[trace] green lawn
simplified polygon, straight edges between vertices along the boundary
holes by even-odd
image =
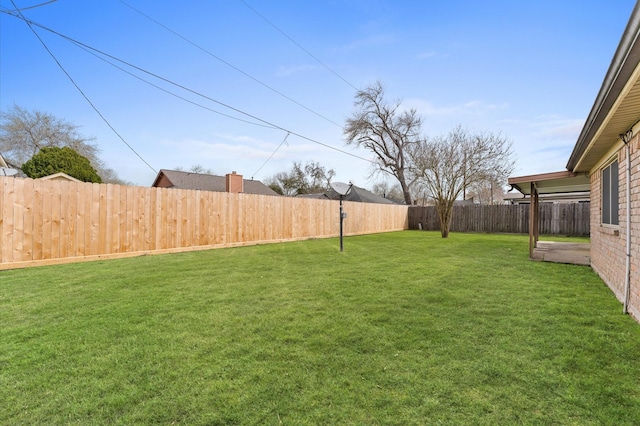
[[[345,252],[339,253],[337,239],[320,240],[136,258],[0,272],[0,424],[293,424],[401,424],[520,424],[631,425],[640,423],[640,325],[621,313],[622,307],[590,268],[528,261],[528,236],[472,234],[453,234],[445,241],[436,232],[405,232],[345,238]]]

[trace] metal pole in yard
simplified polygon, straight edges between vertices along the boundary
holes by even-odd
[[[341,194],[340,199],[340,206],[339,210],[340,214],[340,252],[343,252],[343,221],[344,217],[343,212],[343,197]]]

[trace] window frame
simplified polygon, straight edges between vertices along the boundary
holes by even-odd
[[[620,193],[619,178],[619,164],[617,158],[602,168],[601,189],[601,225],[608,226],[619,227],[619,198]]]

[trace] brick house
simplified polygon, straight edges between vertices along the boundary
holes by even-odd
[[[567,164],[567,171],[510,178],[509,184],[531,198],[530,252],[535,248],[538,237],[537,232],[535,204],[539,195],[557,192],[577,192],[586,189],[590,190],[591,207],[590,211],[591,265],[623,305],[623,311],[640,320],[640,74],[640,3],[636,3],[632,13],[591,110]]]
[[[244,179],[242,175],[238,174],[234,171],[223,176],[205,174],[173,170],[161,169],[153,182],[152,187],[159,187],[183,189],[203,190],[207,191],[241,193],[278,196],[278,194],[269,187],[260,181]]]

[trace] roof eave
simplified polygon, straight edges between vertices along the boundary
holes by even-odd
[[[161,178],[165,173],[165,169],[161,169],[158,173],[158,174],[155,179],[151,187],[156,187],[156,186]]]
[[[640,33],[640,1],[635,6],[610,65],[598,94],[566,166],[569,171],[585,171],[577,168],[585,154],[589,149],[595,136],[626,84],[629,78],[636,68],[640,55],[640,46],[637,41]]]

